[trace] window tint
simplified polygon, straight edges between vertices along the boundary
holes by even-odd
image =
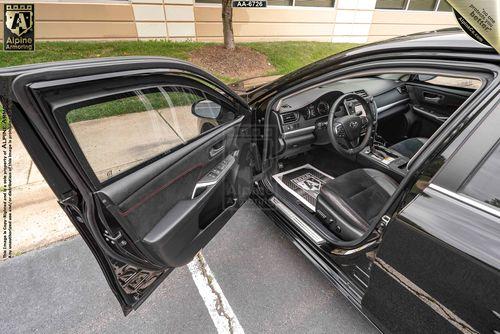
[[[404,9],[406,5],[406,0],[377,0],[376,4],[376,8],[379,9]]]
[[[482,164],[468,182],[463,188],[462,193],[495,207],[500,208],[500,145],[497,146],[484,161]]]
[[[419,75],[419,79],[426,82],[426,83],[430,83],[436,85],[454,87],[458,88],[477,89],[481,87],[481,81],[476,79],[466,78],[451,77],[441,76],[429,76],[430,79],[426,78],[425,75]]]
[[[192,107],[194,103],[203,100],[210,100],[203,92],[189,88],[160,87],[143,91],[139,90],[116,96],[109,100],[72,110],[66,115],[66,120],[78,144],[86,159],[99,181],[104,181],[157,156],[169,151],[195,138],[208,129],[213,128],[232,118],[229,111],[223,111],[219,119],[206,119],[192,115]]]
[[[434,9],[436,4],[436,0],[420,0],[414,1],[416,0],[411,0],[408,7],[409,10],[414,10],[433,11]]]

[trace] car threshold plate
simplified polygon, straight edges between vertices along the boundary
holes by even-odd
[[[322,186],[327,182],[334,179],[311,165],[307,164],[297,168],[277,174],[273,175],[274,180],[281,186],[295,197],[307,208],[315,212],[316,200]]]

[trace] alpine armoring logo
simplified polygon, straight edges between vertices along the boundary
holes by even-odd
[[[450,6],[452,7],[458,23],[463,30],[465,32],[478,42],[493,47],[496,51],[500,53],[500,1],[486,0],[447,0]]]
[[[34,51],[34,23],[35,19],[34,14],[34,4],[4,4],[4,20],[5,24],[4,31],[4,51]]]

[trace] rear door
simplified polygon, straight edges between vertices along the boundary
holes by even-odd
[[[393,216],[386,229],[380,246],[374,258],[368,290],[363,299],[363,308],[373,315],[378,325],[385,331],[395,333],[498,333],[500,329],[500,177],[500,136],[498,130],[500,119],[500,101],[495,94],[494,99],[483,109],[486,116],[481,122],[470,124],[471,132],[467,130],[453,143],[426,165],[405,200],[406,205]]]
[[[17,132],[37,166],[55,193],[61,205],[95,256],[110,286],[126,314],[138,307],[174,268],[187,264],[214,236],[248,197],[252,183],[249,109],[245,102],[216,78],[185,62],[162,58],[119,58],[19,67],[0,71],[2,101]]]

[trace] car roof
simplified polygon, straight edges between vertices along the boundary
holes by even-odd
[[[497,53],[492,47],[478,42],[468,35],[460,28],[456,27],[457,28],[449,28],[433,31],[421,32],[409,35],[397,37],[365,45],[359,47],[359,51],[365,52],[371,49],[396,49],[400,48],[411,49],[430,49],[453,50],[458,50],[476,53]]]

